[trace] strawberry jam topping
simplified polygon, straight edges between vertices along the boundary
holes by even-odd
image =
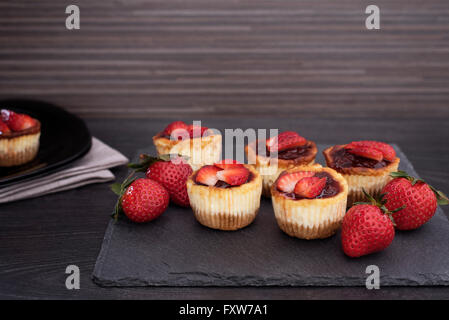
[[[314,177],[321,178],[325,177],[326,179],[326,184],[321,193],[313,199],[321,199],[328,198],[332,197],[336,195],[340,192],[340,184],[335,180],[333,178],[329,173],[325,172],[318,172],[316,173],[315,173]],[[289,193],[287,193],[280,191],[284,196],[288,198],[293,200],[297,200],[306,199],[306,198],[299,196],[293,192]]]
[[[353,154],[344,148],[339,148],[331,151],[331,156],[333,160],[332,167],[337,170],[345,168],[358,167],[371,168],[376,169],[385,167],[391,163],[387,160],[383,159],[384,160],[379,161],[372,159],[367,158]]]
[[[295,147],[284,150],[278,152],[278,159],[287,160],[292,160],[307,156],[311,154],[312,150],[312,144],[309,140],[305,145],[297,147]],[[259,150],[264,150],[265,148],[265,155],[266,157],[270,157],[271,153],[270,152],[266,147],[266,142],[264,141],[258,141],[258,147],[256,151],[257,154]]]

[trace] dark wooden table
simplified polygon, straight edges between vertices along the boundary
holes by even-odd
[[[16,97],[42,99],[61,105],[86,119],[93,134],[130,157],[140,148],[151,144],[151,135],[171,120],[209,119],[206,124],[220,128],[234,128],[242,120],[253,120],[256,127],[270,126],[274,118],[281,128],[295,129],[312,139],[325,143],[337,143],[355,139],[372,138],[398,143],[424,178],[449,193],[449,129],[449,2],[445,0],[380,0],[373,2],[381,8],[381,30],[369,31],[365,29],[365,9],[372,1],[344,0],[289,0],[277,1],[255,0],[196,0],[186,1],[168,0],[76,1],[81,11],[81,29],[69,31],[65,27],[65,3],[55,0],[28,1],[17,0],[0,2],[0,99]],[[106,185],[92,185],[80,189],[31,200],[0,205],[0,298],[274,298],[279,299],[318,298],[449,298],[449,288],[383,288],[375,292],[360,288],[138,288],[104,289],[92,284],[90,277],[115,198]],[[69,263],[81,267],[81,291],[65,290],[65,268]],[[126,170],[120,168],[113,171],[122,179]]]
[[[98,184],[44,197],[7,204],[0,205],[0,298],[144,298],[155,299],[238,298],[273,299],[326,298],[449,298],[449,288],[386,288],[376,291],[369,291],[363,288],[154,288],[100,288],[91,281],[90,277],[115,200],[115,195],[109,191],[107,184]],[[449,139],[446,120],[398,120],[330,119],[314,118],[308,119],[280,118],[275,120],[283,130],[296,128],[315,141],[334,143],[370,137],[398,143],[420,173],[427,181],[443,190],[449,191],[449,172],[447,168],[449,153],[449,145],[441,142]],[[151,137],[159,127],[172,119],[149,120],[145,119],[128,120],[116,119],[104,120],[87,120],[92,134],[131,157],[142,147],[151,145]],[[81,270],[81,291],[70,291],[65,288],[65,267],[70,264],[78,265]],[[239,123],[234,117],[215,119],[201,119],[209,125],[218,128],[233,128]],[[255,127],[264,128],[274,120],[259,118],[252,121]],[[125,175],[126,168],[113,170],[120,179]],[[448,208],[443,208],[448,215]]]

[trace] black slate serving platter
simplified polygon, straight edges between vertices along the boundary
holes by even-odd
[[[0,168],[0,188],[20,181],[32,178],[38,175],[45,174],[55,171],[79,158],[89,151],[91,147],[91,135],[83,120],[59,107],[45,102],[29,100],[5,100],[0,102],[0,109],[9,109],[21,113],[25,113],[39,120],[42,125],[40,143],[40,148],[38,154],[34,160],[21,166],[6,168]]]
[[[231,232],[213,230],[202,226],[196,221],[191,210],[172,206],[160,217],[151,223],[140,225],[129,222],[125,219],[109,223],[93,275],[94,282],[102,286],[364,286],[367,278],[366,268],[371,265],[378,266],[380,271],[380,286],[449,285],[449,222],[440,207],[430,222],[415,231],[397,232],[393,243],[384,251],[356,259],[347,258],[342,252],[339,233],[327,239],[307,241],[290,237],[282,232],[277,226],[270,200],[263,198],[258,216],[251,226],[239,231]],[[401,160],[400,169],[417,176],[413,166],[398,147],[394,146]],[[323,158],[320,152],[316,160],[323,164]],[[317,145],[321,152],[327,145]]]

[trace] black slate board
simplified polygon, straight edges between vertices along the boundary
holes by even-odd
[[[398,232],[391,246],[382,252],[356,259],[347,258],[340,249],[340,234],[327,239],[308,241],[290,237],[281,231],[276,224],[270,200],[262,199],[260,212],[253,224],[242,230],[233,232],[217,231],[201,226],[195,219],[191,210],[172,206],[158,219],[148,224],[140,225],[122,220],[115,223],[111,220],[106,232],[103,244],[93,274],[93,281],[102,286],[364,286],[367,275],[365,271],[367,266],[374,265],[379,267],[381,276],[380,285],[385,286],[449,285],[449,223],[440,207],[431,221],[419,229],[411,232]],[[417,175],[411,164],[399,148],[394,146],[401,160],[400,169],[405,170],[413,175]],[[324,163],[320,152],[317,161]],[[318,145],[320,151],[328,146]]]

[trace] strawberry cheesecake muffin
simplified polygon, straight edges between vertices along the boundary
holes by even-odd
[[[310,239],[325,238],[334,234],[340,226],[346,211],[346,206],[348,187],[344,177],[332,169],[328,168],[324,168],[317,164],[312,166],[301,166],[292,168],[282,172],[273,184],[271,188],[272,202],[277,222],[281,230],[291,236],[303,239]]]
[[[181,121],[176,121],[171,123],[162,131],[153,137],[153,142],[159,155],[174,154],[182,155],[188,157],[188,162],[192,167],[195,170],[205,165],[214,163],[220,160],[221,156],[222,140],[221,134],[218,133],[208,128],[195,125],[188,125]]]
[[[278,136],[265,140],[261,140],[255,141],[247,145],[245,149],[250,164],[254,165],[256,169],[262,177],[263,183],[263,189],[262,194],[267,197],[271,197],[270,189],[274,181],[276,180],[280,173],[287,169],[297,166],[313,165],[317,152],[316,144],[312,141],[306,139],[295,132],[291,131],[281,132]]]
[[[25,114],[16,113],[10,110],[3,109],[1,111],[0,126],[0,167],[9,167],[21,165],[31,161],[35,158],[38,152],[41,129],[41,125],[39,121]]]
[[[194,212],[196,218],[201,224],[210,228],[222,230],[236,230],[248,226],[255,218],[259,210],[262,185],[262,180],[258,172],[252,167],[228,160],[210,165],[204,166],[192,174],[187,181],[187,190],[191,206]]]
[[[388,144],[382,142],[372,141],[355,141],[345,145],[336,145],[326,149],[323,152],[328,167],[332,168],[342,174],[346,180],[349,188],[348,197],[348,207],[354,203],[365,200],[363,189],[369,194],[375,197],[379,196],[382,189],[391,179],[390,173],[397,172],[400,160],[396,155],[395,150]]]

